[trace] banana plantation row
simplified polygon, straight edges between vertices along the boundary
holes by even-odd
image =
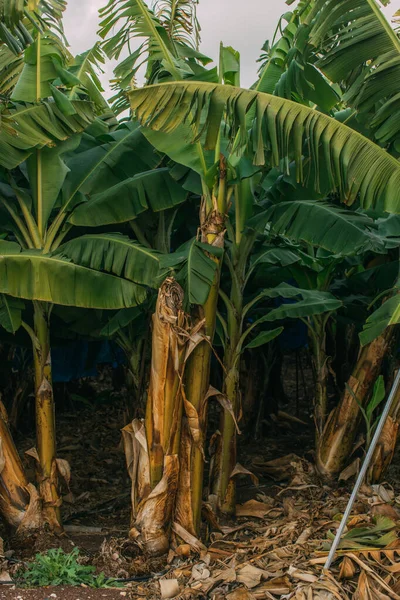
[[[268,369],[268,350],[291,320],[302,321],[307,329],[315,379],[313,406],[316,464],[322,480],[334,481],[347,465],[358,432],[367,428],[366,445],[372,434],[378,406],[393,378],[393,356],[398,342],[394,325],[399,321],[400,169],[400,39],[374,0],[307,0],[301,0],[279,20],[275,39],[263,46],[257,82],[248,90],[240,88],[240,53],[222,44],[215,65],[201,51],[195,0],[159,0],[151,7],[142,0],[111,0],[100,12],[99,42],[76,58],[69,53],[62,27],[63,0],[7,1],[1,4],[0,47],[1,120],[0,125],[0,323],[11,339],[32,342],[36,412],[36,484],[29,482],[10,433],[5,407],[1,412],[0,513],[12,530],[23,537],[45,525],[55,532],[62,530],[60,480],[69,476],[69,464],[57,458],[51,362],[52,323],[61,321],[83,337],[111,338],[124,350],[133,380],[131,405],[145,407],[145,419],[135,419],[122,430],[127,463],[132,485],[132,520],[129,533],[152,555],[167,552],[172,536],[200,536],[207,435],[212,437],[215,450],[210,471],[210,495],[219,514],[235,513],[236,442],[242,415],[242,361],[256,355],[254,381],[262,381]],[[393,456],[400,416],[399,395],[378,446],[369,475],[371,481],[380,481]],[[117,60],[110,104],[105,100],[98,77],[104,62]],[[220,406],[219,431],[207,431],[208,402],[217,400]],[[334,375],[335,399],[328,395],[328,380]],[[137,88],[136,75],[144,70],[145,85]]]

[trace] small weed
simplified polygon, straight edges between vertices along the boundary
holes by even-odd
[[[123,584],[115,580],[107,578],[102,571],[99,575],[95,575],[95,568],[91,566],[86,566],[79,563],[79,552],[78,548],[74,548],[72,552],[66,553],[60,548],[56,549],[51,549],[44,553],[37,554],[32,562],[28,564],[25,570],[19,574],[19,578],[22,584],[28,587],[57,586],[61,585],[78,586],[82,584],[93,588],[116,587],[121,587]]]

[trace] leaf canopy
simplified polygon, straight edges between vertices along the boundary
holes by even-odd
[[[41,148],[54,145],[55,142],[65,140],[73,134],[81,132],[95,119],[92,103],[84,101],[73,101],[74,115],[65,116],[53,101],[25,105],[20,104],[10,111],[4,109],[1,114],[0,131],[0,165],[10,170],[16,167],[30,155],[35,148]]]
[[[351,128],[309,107],[256,91],[208,83],[179,82],[154,85],[132,91],[130,95],[132,108],[142,125],[165,132],[173,131],[181,124],[189,120],[194,130],[194,136],[205,133],[205,148],[214,148],[217,142],[223,116],[230,125],[230,138],[236,140],[236,152],[245,147],[252,157],[255,164],[262,165],[267,161],[273,166],[288,170],[291,159],[295,162],[298,180],[305,180],[303,152],[308,151],[312,162],[318,166],[323,160],[323,174],[316,168],[314,185],[318,189],[320,177],[328,178],[331,188],[339,191],[343,200],[348,204],[353,204],[357,198],[365,208],[378,206],[389,212],[400,212],[400,163],[384,150]],[[256,116],[249,136],[246,129],[246,115],[254,104],[256,108]]]
[[[63,305],[88,308],[117,309],[138,305],[146,299],[146,291],[144,287],[136,285],[129,281],[76,264],[61,256],[53,256],[34,251],[24,251],[0,255],[0,292],[14,297],[30,300],[36,300]]]
[[[363,346],[371,342],[384,332],[386,328],[392,325],[397,325],[400,321],[400,296],[397,289],[396,292],[392,297],[387,300],[376,310],[369,316],[364,326],[363,330],[359,335],[360,341]]]
[[[387,5],[386,0],[352,0],[350,4],[347,0],[308,0],[310,9],[305,21],[309,28],[309,40],[317,50],[317,65],[332,81],[341,83],[346,91],[343,99],[350,106],[356,108],[364,119],[373,130],[376,139],[384,144],[400,137],[400,41],[397,28],[393,29],[380,9],[380,5]]]
[[[136,218],[141,213],[149,209],[155,212],[167,209],[182,203],[188,194],[171,176],[168,168],[161,168],[135,175],[135,176],[124,180],[109,189],[94,195],[87,201],[79,205],[72,214],[69,221],[76,225],[92,227],[126,222]]]
[[[178,272],[175,276],[177,281],[184,287],[189,304],[203,305],[207,299],[210,288],[213,283],[218,264],[211,256],[221,256],[223,251],[219,248],[200,242],[194,238],[181,246],[172,254],[163,256],[161,262],[161,267],[168,269],[174,268]]]
[[[309,200],[295,200],[288,202],[281,202],[268,209],[264,215],[265,221],[269,223],[274,233],[286,236],[292,240],[299,242],[304,241],[315,246],[320,247],[334,254],[347,255],[353,255],[365,250],[384,251],[384,245],[383,240],[375,229],[373,220],[362,214],[347,210],[328,202]]]
[[[139,284],[155,288],[157,284],[157,277],[159,273],[160,261],[160,255],[155,251],[144,247],[121,234],[103,233],[84,235],[67,242],[58,249],[56,255],[60,254],[70,259],[76,264],[113,274]]]

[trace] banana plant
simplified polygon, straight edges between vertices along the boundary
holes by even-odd
[[[203,195],[202,230],[214,212],[213,232],[207,239],[212,243],[222,236],[229,203],[235,197],[229,171],[237,167],[242,156],[246,157],[250,174],[271,166],[288,171],[294,161],[297,180],[303,181],[310,176],[314,188],[327,188],[328,192],[336,190],[348,204],[358,199],[364,207],[382,205],[393,210],[399,205],[396,191],[399,169],[397,161],[358,132],[315,109],[316,102],[306,98],[305,89],[312,90],[312,73],[329,88],[321,73],[314,65],[315,57],[301,56],[301,45],[296,41],[296,61],[310,66],[304,87],[295,85],[298,79],[290,74],[286,76],[288,84],[279,86],[291,99],[301,98],[302,104],[264,94],[264,89],[271,93],[289,68],[276,71],[277,60],[268,60],[256,89],[249,91],[223,84],[224,70],[206,72],[200,58],[185,50],[184,61],[179,59],[179,42],[171,33],[175,29],[158,20],[157,11],[152,11],[140,0],[136,0],[125,13],[125,5],[119,2],[110,2],[105,9],[101,35],[106,39],[112,26],[118,23],[122,30],[105,41],[105,49],[115,58],[119,55],[126,39],[140,35],[146,40],[137,53],[132,53],[129,59],[134,66],[145,51],[150,52],[147,82],[165,82],[132,91],[130,95],[133,113],[144,126],[143,132],[152,144],[179,164],[200,175]],[[198,413],[207,392],[210,350],[201,343],[193,354],[186,370],[188,397]],[[194,448],[190,461],[192,477],[187,479],[191,489],[192,517],[185,524],[190,531],[195,532],[199,522],[203,457],[198,449]],[[214,330],[219,283],[209,296],[202,312],[206,320],[205,334],[212,340]],[[316,100],[325,112],[330,112],[340,96],[330,88],[327,101]],[[236,64],[230,76],[226,75],[225,83],[237,84],[239,70]],[[383,179],[374,174],[370,166],[373,162],[385,174]],[[227,140],[223,137],[222,120],[232,128]],[[127,61],[120,68],[134,76],[136,66],[131,67]],[[282,63],[290,66],[291,60],[288,52]],[[225,152],[226,140],[231,142],[230,153]],[[294,64],[292,73],[303,71]],[[130,88],[126,76],[124,90]],[[297,14],[293,21],[297,28],[298,20]],[[293,30],[290,45],[296,37]],[[186,74],[181,68],[185,62]]]
[[[398,151],[400,101],[398,97],[398,88],[397,79],[399,71],[400,44],[397,20],[393,29],[380,8],[390,3],[386,0],[357,0],[349,12],[346,0],[306,0],[303,4],[303,24],[301,36],[306,36],[316,51],[316,65],[330,80],[339,84],[343,91],[343,101],[357,112],[357,117],[368,129],[370,134],[379,144],[387,146],[397,155]]]
[[[380,9],[388,3],[374,0],[357,0],[349,13],[345,2],[331,2],[327,0],[307,0],[301,3],[304,10],[299,38],[307,37],[310,45],[314,47],[315,65],[331,80],[340,86],[343,102],[349,108],[342,114],[349,125],[383,146],[394,157],[398,158],[398,86],[396,82],[400,48],[397,27],[392,28]],[[361,335],[362,346],[358,361],[348,382],[349,387],[358,389],[358,399],[364,407],[372,391],[372,387],[378,375],[386,353],[390,347],[391,331],[385,328],[391,321],[391,308],[396,306],[395,294],[386,308],[385,303],[368,320],[364,331]],[[322,436],[317,461],[322,474],[330,479],[341,472],[352,449],[360,416],[360,408],[346,389],[335,411],[330,415]],[[380,204],[376,206],[378,214],[386,210],[390,213],[398,212],[396,206]],[[369,371],[364,366],[368,364],[372,367]]]
[[[39,492],[44,502],[44,517],[55,530],[61,527],[55,449],[54,404],[52,388],[49,325],[53,304],[91,308],[118,309],[138,305],[145,300],[149,288],[156,287],[159,261],[156,253],[123,235],[103,233],[101,239],[89,234],[74,238],[73,221],[87,218],[88,212],[77,210],[90,197],[95,204],[89,216],[90,226],[96,225],[94,215],[98,215],[107,197],[102,220],[113,225],[130,221],[153,205],[158,210],[181,203],[187,194],[169,175],[169,169],[158,169],[160,158],[133,124],[117,127],[99,90],[95,70],[102,58],[97,47],[75,59],[71,57],[54,31],[38,29],[24,51],[11,85],[8,74],[3,80],[12,108],[2,121],[0,161],[4,168],[1,173],[1,217],[3,230],[9,232],[9,240],[2,240],[0,277],[2,294],[33,301],[33,322],[20,321],[31,338],[34,351]],[[128,202],[113,211],[109,205],[123,188]],[[13,138],[16,126],[19,134],[19,143],[15,152],[8,140]],[[35,122],[40,123],[40,137],[35,139]],[[165,187],[162,197],[158,197],[161,184]],[[1,46],[0,52],[8,52],[7,46]],[[14,130],[7,126],[8,118],[13,124]],[[45,133],[48,122],[51,137]],[[29,143],[25,144],[24,126]],[[19,108],[21,101],[29,103]]]

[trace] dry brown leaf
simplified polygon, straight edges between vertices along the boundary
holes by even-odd
[[[303,544],[309,539],[313,532],[313,528],[311,527],[307,527],[300,535],[295,542],[295,544]]]
[[[340,482],[340,480],[346,481],[353,477],[357,476],[358,473],[360,469],[360,460],[361,459],[357,458],[341,472],[338,478]]]
[[[130,536],[146,549],[150,553],[154,556],[163,554],[167,552],[169,548],[169,526],[174,504],[174,496],[170,491],[176,489],[178,481],[179,467],[179,463],[177,455],[167,456],[164,459],[163,475],[161,480],[142,503],[140,504],[135,523],[130,532]]]
[[[379,576],[373,568],[369,566],[366,562],[361,560],[356,554],[352,553],[346,554],[355,562],[360,566],[363,571],[369,575],[369,579],[373,579],[375,583],[386,591],[389,595],[392,600],[400,600],[400,596],[393,591],[383,578]],[[361,596],[359,596],[359,600],[363,600]],[[369,581],[366,582],[369,584]]]
[[[67,460],[59,458],[54,459],[56,460],[57,470],[59,474],[64,480],[68,488],[70,483],[71,477],[71,469],[69,464]]]
[[[298,569],[293,566],[290,566],[288,570],[288,575],[294,579],[308,583],[313,583],[318,580],[318,577],[310,572],[302,571]]]
[[[29,457],[34,459],[35,461],[39,463],[39,456],[36,448],[34,447],[33,447],[25,451],[25,455]]]
[[[354,594],[354,600],[389,600],[394,597],[383,593],[376,587],[376,583],[365,571],[361,571],[359,578],[357,588]]]
[[[215,397],[224,410],[225,410],[229,413],[233,420],[238,434],[239,434],[240,436],[241,432],[238,426],[235,414],[231,402],[227,396],[212,386],[210,386],[204,400],[205,404],[211,397]]]
[[[262,577],[266,575],[265,571],[254,566],[249,564],[248,564],[238,570],[237,575],[237,581],[244,584],[248,588],[252,588],[257,586],[261,581]]]
[[[193,581],[205,580],[209,578],[211,573],[210,572],[210,571],[204,563],[197,563],[199,564],[195,564],[192,568],[191,577]]]
[[[262,519],[271,509],[265,504],[256,500],[252,499],[240,505],[240,504],[236,506],[236,517],[254,517]]]
[[[177,535],[185,542],[191,546],[196,552],[200,553],[202,550],[206,550],[206,548],[201,541],[194,536],[188,532],[178,523],[174,522],[172,528]]]
[[[339,579],[350,579],[354,576],[356,572],[356,568],[353,562],[349,557],[345,556],[344,556],[343,560],[340,566]]]
[[[257,476],[253,473],[238,463],[237,463],[232,471],[229,478],[233,478],[238,475],[248,475],[251,479],[254,485],[257,486],[259,485],[259,480]]]
[[[199,448],[202,453],[204,459],[203,442],[203,435],[202,433],[200,419],[197,411],[193,404],[187,399],[182,387],[182,391],[184,407],[189,429],[194,445]]]
[[[310,584],[301,583],[296,587],[295,598],[297,600],[350,600],[342,586],[329,575],[325,575],[324,577]]]
[[[160,579],[159,581],[161,596],[162,600],[166,599],[175,598],[180,593],[180,589],[179,584],[177,579]]]
[[[382,504],[376,504],[372,506],[371,510],[371,514],[374,516],[378,515],[382,515],[387,517],[394,521],[398,521],[400,519],[400,515],[399,511],[389,504],[384,503]]]
[[[254,600],[254,595],[248,590],[244,588],[237,588],[226,596],[226,600]]]
[[[175,551],[176,555],[182,557],[187,558],[190,556],[191,550],[191,546],[188,544],[182,544],[178,546]]]
[[[262,583],[256,588],[253,591],[256,598],[266,597],[261,595],[266,593],[264,592],[269,592],[270,594],[279,595],[289,594],[292,589],[292,586],[287,577],[275,577],[270,580],[266,582]]]

